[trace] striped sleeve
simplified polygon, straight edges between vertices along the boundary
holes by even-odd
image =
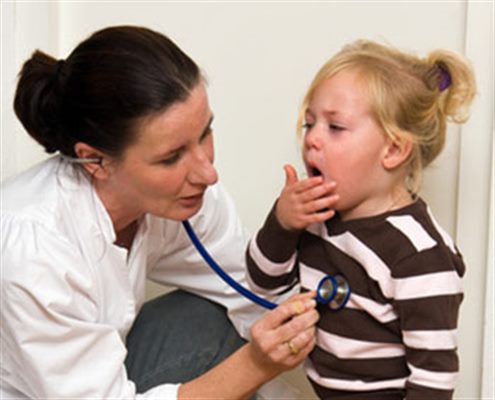
[[[297,256],[297,245],[300,234],[300,231],[289,231],[282,228],[277,219],[275,213],[275,205],[270,212],[263,226],[250,241],[246,253],[246,259],[248,270],[248,281],[250,288],[260,293],[271,294],[277,294],[284,293],[292,288],[298,282],[298,274],[296,258]]]
[[[389,217],[389,222],[406,237],[417,252],[398,263],[392,272],[394,307],[398,313],[406,352],[407,365],[410,373],[406,387],[408,400],[417,400],[426,398],[451,399],[458,376],[459,366],[457,351],[457,327],[459,310],[463,295],[461,277],[463,270],[462,260],[456,249],[440,235],[434,235],[434,231],[429,231],[411,216]]]

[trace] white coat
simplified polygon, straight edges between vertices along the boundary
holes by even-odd
[[[116,237],[111,220],[88,179],[79,169],[56,156],[5,182],[1,189],[1,329],[0,398],[47,399],[176,399],[178,384],[161,385],[141,394],[136,394],[135,385],[127,377],[124,361],[126,354],[125,338],[145,299],[145,283],[147,278],[164,284],[181,288],[220,303],[226,307],[230,318],[240,333],[245,337],[252,322],[259,317],[262,310],[237,294],[212,272],[192,246],[180,223],[147,215],[142,219],[130,252],[113,244]],[[208,189],[200,212],[190,220],[197,234],[213,257],[238,281],[245,286],[244,255],[247,239],[230,198],[219,184]]]

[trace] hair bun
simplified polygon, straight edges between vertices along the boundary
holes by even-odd
[[[31,137],[44,147],[46,152],[51,153],[61,149],[59,148],[61,127],[60,128],[62,96],[60,86],[60,76],[63,72],[65,61],[61,62],[37,49],[24,64],[19,75],[19,80],[14,100],[14,109],[18,118]]]

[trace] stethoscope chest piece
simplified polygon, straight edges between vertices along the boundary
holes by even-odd
[[[344,307],[349,299],[350,295],[350,288],[346,279],[342,275],[339,274],[335,275],[328,275],[321,279],[317,288],[316,298],[319,303],[328,304],[329,308],[334,311],[338,311]]]

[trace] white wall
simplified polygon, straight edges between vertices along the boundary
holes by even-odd
[[[457,200],[456,240],[464,255],[468,268],[464,286],[466,295],[460,320],[461,332],[460,343],[462,356],[461,360],[465,365],[461,379],[461,385],[475,383],[477,377],[483,384],[482,393],[484,399],[493,399],[494,368],[493,291],[494,280],[493,249],[493,168],[494,164],[493,139],[494,128],[493,121],[494,99],[493,95],[494,81],[494,54],[493,39],[494,35],[493,12],[494,2],[490,7],[486,7],[487,3],[472,2],[467,9],[465,47],[467,56],[473,60],[478,81],[479,94],[474,105],[471,119],[464,128],[460,144],[459,173]],[[484,363],[480,370],[467,372],[466,368],[473,366],[480,362]],[[467,333],[484,331],[485,337]],[[465,392],[471,396],[475,393]]]
[[[2,66],[1,83],[2,99],[1,110],[2,114],[1,123],[1,168],[0,173],[2,180],[7,177],[44,158],[39,146],[24,133],[12,110],[13,97],[16,81],[16,76],[20,69],[22,64],[29,56],[35,48],[40,48],[49,53],[56,53],[58,49],[57,43],[58,35],[57,3],[33,2],[29,3],[2,1],[1,5],[2,13],[2,39],[1,50]]]
[[[472,121],[462,129],[450,127],[447,149],[427,173],[423,192],[441,223],[458,241],[467,262],[466,297],[462,310],[460,332],[461,380],[456,395],[458,399],[480,399],[483,361],[489,377],[493,377],[493,356],[483,359],[483,312],[485,308],[485,278],[492,265],[488,262],[489,194],[491,175],[493,114],[493,5],[491,1],[475,1],[288,2],[41,2],[31,3],[2,3],[2,179],[43,157],[38,148],[32,145],[20,129],[16,129],[10,106],[15,75],[24,59],[33,48],[38,47],[64,58],[73,46],[96,29],[115,24],[142,24],[168,34],[203,67],[210,81],[210,98],[215,116],[214,125],[218,168],[222,179],[233,195],[246,225],[252,232],[260,225],[283,183],[282,165],[287,162],[300,166],[294,127],[299,104],[310,80],[322,63],[345,43],[363,37],[380,40],[423,54],[433,48],[444,47],[468,54],[473,59],[478,75],[480,94],[476,101]],[[494,322],[490,312],[487,323]],[[493,396],[493,388],[486,396]]]

